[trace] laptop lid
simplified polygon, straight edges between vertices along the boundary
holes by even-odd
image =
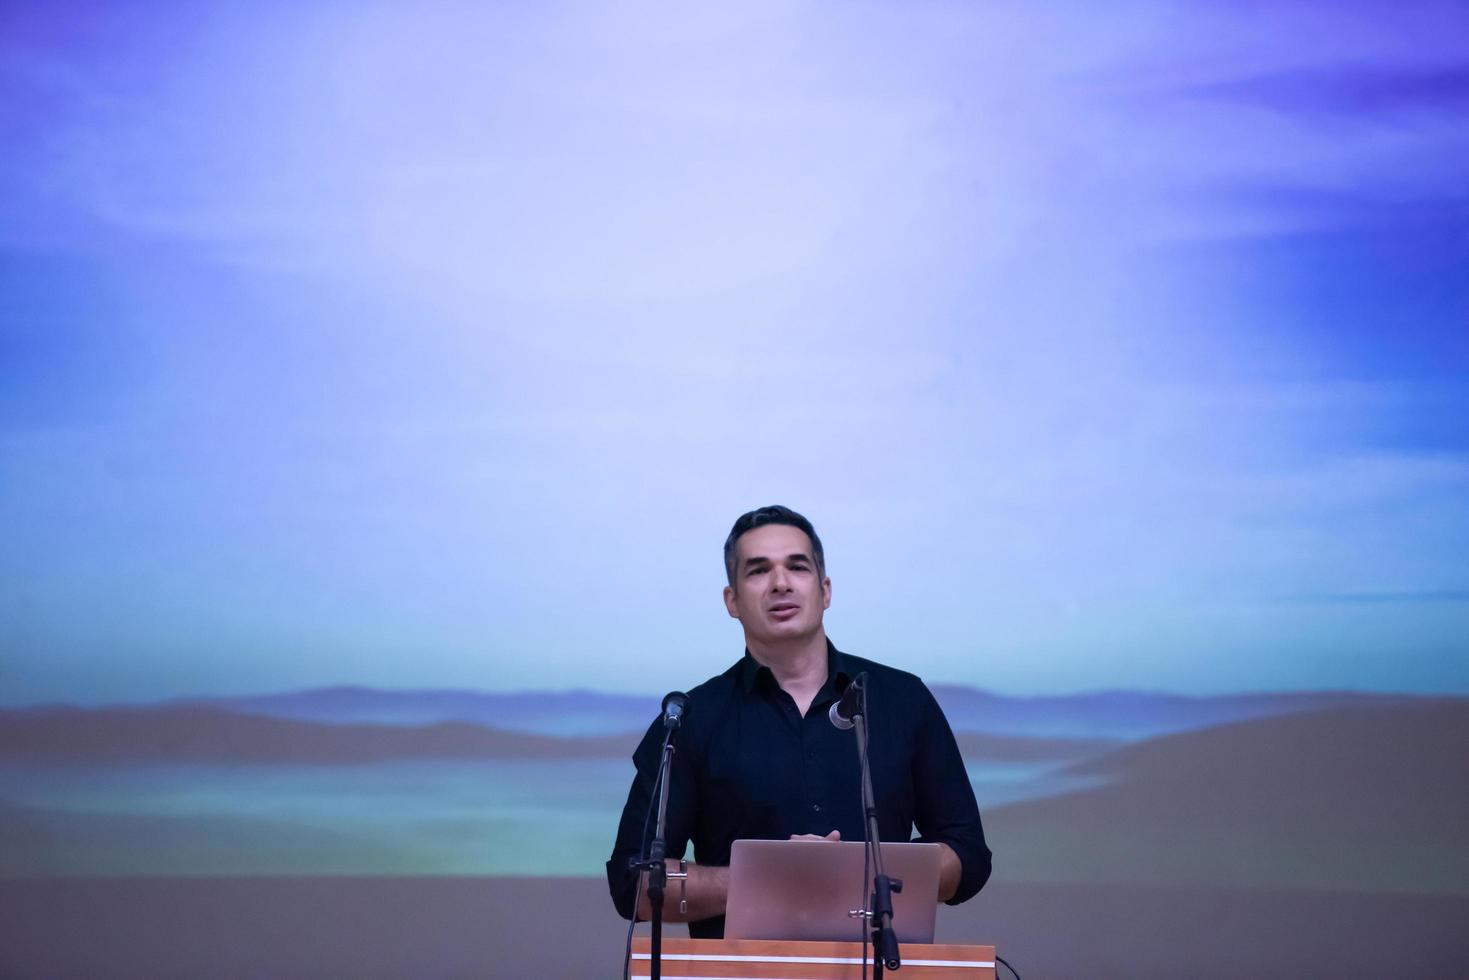
[[[726,939],[860,941],[870,928],[865,919],[850,917],[848,911],[867,907],[870,897],[863,879],[865,845],[859,842],[807,840],[737,840],[732,843],[725,934]],[[883,842],[882,853],[887,876],[903,880],[903,891],[893,895],[893,925],[901,943],[932,943],[936,919],[939,870],[939,845],[930,843]]]

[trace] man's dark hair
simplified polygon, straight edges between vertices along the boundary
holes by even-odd
[[[810,521],[802,515],[787,507],[780,505],[770,505],[745,513],[736,520],[724,544],[724,560],[729,584],[733,585],[735,581],[736,545],[739,538],[749,531],[762,526],[774,524],[792,526],[804,532],[810,540],[818,577],[825,578],[824,550],[819,537]]]

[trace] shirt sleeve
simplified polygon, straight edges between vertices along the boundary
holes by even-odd
[[[957,905],[974,896],[991,876],[992,856],[986,842],[977,803],[955,737],[938,703],[924,685],[922,692],[923,704],[916,748],[915,783],[916,800],[915,821],[920,841],[945,843],[954,851],[961,863],[962,871],[958,888],[948,904]]]
[[[639,875],[630,869],[630,863],[644,853],[653,836],[655,815],[650,814],[665,732],[660,718],[652,723],[632,756],[636,771],[619,823],[612,853],[605,866],[609,888],[616,909],[623,918],[631,919],[634,915]],[[693,802],[690,768],[680,741],[676,738],[665,830],[666,856],[676,858],[683,857],[687,849]]]

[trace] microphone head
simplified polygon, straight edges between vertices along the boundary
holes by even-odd
[[[865,671],[852,679],[843,690],[840,697],[829,709],[829,719],[835,727],[841,730],[848,730],[854,727],[854,717],[863,711],[862,699],[866,678]]]
[[[679,725],[686,712],[688,697],[684,692],[674,691],[665,696],[662,703],[662,710],[663,720],[666,727],[674,727]]]

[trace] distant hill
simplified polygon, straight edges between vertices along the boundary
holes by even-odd
[[[243,714],[211,708],[171,706],[154,708],[0,712],[0,758],[55,763],[190,762],[334,764],[355,764],[403,758],[502,758],[551,759],[631,756],[638,734],[563,738],[497,730],[459,721],[420,726],[321,723]]]
[[[554,736],[604,735],[645,730],[658,714],[662,696],[609,694],[586,690],[499,692],[456,690],[388,690],[357,686],[337,686],[319,689],[241,697],[201,698],[170,702],[174,705],[212,707],[265,716],[332,723],[352,722],[418,726],[446,722],[467,722],[503,730]]]
[[[609,735],[563,737],[502,730],[460,720],[423,725],[306,721],[193,705],[170,704],[153,707],[84,709],[71,708],[0,710],[0,760],[90,764],[194,762],[347,765],[398,759],[516,759],[629,758],[642,734],[641,730]],[[1115,746],[1115,741],[959,733],[960,749],[970,761],[1064,763],[1088,758]]]
[[[1241,722],[1150,739],[1076,765],[1072,772],[1106,777],[1098,788],[986,810],[984,823],[996,855],[996,875],[1012,880],[1334,889],[1469,894],[1469,702],[1350,708]]]
[[[661,695],[608,694],[588,690],[493,692],[454,690],[389,690],[355,686],[334,687],[241,697],[195,698],[165,702],[163,706],[211,708],[302,721],[419,726],[447,722],[467,722],[501,730],[555,736],[593,736],[645,730],[657,714]],[[1347,707],[1404,706],[1446,700],[1424,696],[1346,692],[1291,692],[1200,697],[1133,691],[1108,691],[1055,696],[1013,697],[958,685],[936,685],[932,688],[956,731],[1034,737],[1134,740],[1243,720]]]
[[[1121,690],[1031,697],[1004,696],[964,686],[934,685],[933,691],[955,730],[1025,735],[1136,740],[1162,734],[1199,729],[1237,721],[1352,707],[1388,707],[1450,702],[1469,704],[1469,698],[1450,699],[1410,695],[1323,691],[1194,696]]]

